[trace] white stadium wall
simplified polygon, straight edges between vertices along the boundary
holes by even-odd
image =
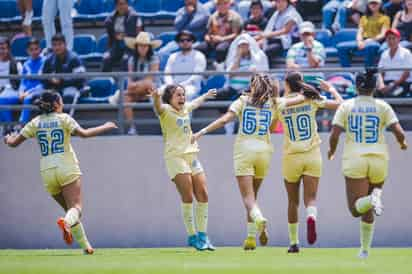
[[[81,163],[84,198],[83,221],[90,240],[97,247],[145,247],[182,246],[186,244],[185,231],[181,219],[179,198],[172,183],[168,179],[163,159],[163,145],[161,136],[120,137],[116,136],[84,140],[73,138],[73,144]],[[65,247],[54,221],[64,213],[43,189],[39,173],[39,153],[37,145],[31,140],[15,150],[0,144],[0,248],[59,248]],[[205,136],[200,143],[200,159],[207,174],[209,189],[209,235],[216,245],[241,245],[246,233],[245,214],[233,172],[232,153],[234,137],[220,136]],[[412,151],[401,152],[392,136],[388,136],[391,155],[389,177],[384,189],[384,215],[377,219],[374,246],[412,246],[412,209],[411,205],[412,183],[410,170],[412,166]],[[340,154],[333,162],[326,159],[327,135],[323,134],[322,150],[324,161],[324,174],[321,179],[318,196],[318,247],[335,247],[358,246],[359,238],[359,220],[352,218],[346,206],[345,185],[340,169]],[[287,220],[287,199],[281,176],[281,150],[282,136],[276,134],[273,138],[275,149],[271,170],[261,189],[259,203],[269,222],[270,245],[283,246],[288,245]],[[300,207],[300,241],[305,247],[306,241],[303,205]],[[412,141],[412,133],[408,133],[408,139]],[[340,152],[344,143],[341,137]]]

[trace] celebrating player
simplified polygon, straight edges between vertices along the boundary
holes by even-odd
[[[22,143],[27,139],[35,137],[39,143],[41,152],[40,171],[45,187],[50,194],[66,212],[65,218],[59,218],[57,222],[58,226],[62,231],[65,242],[69,245],[73,243],[73,237],[84,251],[85,254],[93,254],[94,251],[87,238],[82,224],[80,220],[82,208],[81,173],[76,155],[72,148],[70,141],[71,135],[76,135],[85,138],[95,136],[118,127],[114,123],[108,122],[101,126],[93,128],[85,129],[79,126],[77,122],[67,114],[63,113],[63,102],[61,97],[58,93],[46,91],[41,96],[37,103],[39,107],[41,114],[31,121],[22,129],[20,134],[5,136],[4,142],[11,147],[16,147]]]
[[[361,216],[360,229],[360,238],[361,246],[359,254],[359,258],[367,258],[373,237],[374,227],[374,217],[372,211],[378,216],[382,214],[383,208],[381,198],[383,185],[388,173],[388,154],[384,134],[385,129],[389,128],[395,136],[402,150],[407,150],[407,145],[404,132],[392,108],[384,100],[374,99],[372,95],[376,88],[377,77],[374,70],[368,70],[364,73],[358,74],[356,78],[356,86],[360,96],[345,102],[338,109],[334,118],[332,132],[330,138],[329,159],[332,159],[335,153],[340,134],[345,131],[345,143],[343,155],[342,168],[345,177],[348,206],[350,211],[355,218]]]
[[[190,118],[190,113],[201,105],[207,99],[216,96],[216,90],[210,90],[205,94],[197,98],[190,103],[186,103],[185,91],[183,87],[179,85],[167,85],[162,96],[157,90],[151,90],[151,94],[153,98],[154,107],[159,118],[164,139],[165,146],[164,155],[167,169],[170,179],[174,182],[181,197],[184,223],[188,234],[188,244],[198,250],[215,250],[207,235],[208,209],[208,194],[205,174],[201,164],[197,158],[197,155],[199,151],[197,143],[191,143],[192,132]],[[196,231],[193,213],[193,194],[197,202],[195,211],[197,228],[198,234]]]
[[[282,171],[288,196],[288,225],[290,245],[287,253],[299,253],[298,220],[299,190],[300,182],[303,181],[304,195],[304,203],[307,215],[307,239],[310,244],[314,244],[317,238],[316,229],[316,225],[317,209],[315,204],[319,180],[322,168],[322,162],[320,148],[321,141],[317,131],[316,113],[319,108],[323,108],[335,110],[343,100],[335,89],[331,85],[320,79],[320,87],[334,96],[335,100],[328,100],[320,96],[315,88],[303,82],[302,74],[298,72],[291,72],[287,74],[285,81],[285,98],[292,98],[302,93],[311,93],[315,95],[312,99],[306,100],[300,104],[289,107],[279,107],[277,115],[285,130],[285,135],[283,147]]]
[[[227,113],[200,131],[194,134],[193,141],[197,140],[203,135],[222,127],[227,123],[232,121],[238,117],[239,121],[239,131],[234,146],[234,161],[235,173],[244,204],[247,212],[247,219],[248,223],[247,227],[248,235],[242,247],[246,250],[252,250],[256,248],[256,233],[258,229],[260,234],[259,238],[261,245],[266,245],[268,241],[267,227],[267,220],[263,216],[261,211],[256,201],[258,192],[262,182],[268,171],[273,151],[273,147],[270,140],[270,127],[275,115],[275,109],[278,104],[295,104],[303,101],[304,97],[294,99],[289,102],[285,102],[277,98],[278,88],[266,75],[255,74],[251,80],[250,93],[242,96],[231,105]]]

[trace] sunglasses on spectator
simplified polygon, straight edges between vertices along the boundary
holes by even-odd
[[[188,38],[182,38],[184,39],[180,39],[179,42],[193,42],[192,39]]]

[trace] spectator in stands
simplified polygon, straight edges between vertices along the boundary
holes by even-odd
[[[32,0],[17,0],[20,13],[23,19],[22,24],[23,32],[28,36],[32,36],[32,26],[31,28],[32,23],[33,13]]]
[[[120,64],[122,70],[125,70],[128,58],[128,52],[124,42],[124,38],[127,37],[133,38],[137,36],[139,32],[143,30],[143,25],[142,21],[136,12],[128,4],[128,0],[115,0],[116,9],[107,17],[104,24],[108,35],[108,44],[109,50],[103,56],[102,72],[109,72],[113,70],[113,65]]]
[[[392,23],[394,19],[394,18],[397,13],[403,9],[403,0],[390,0],[383,4],[383,8],[384,14],[390,17]]]
[[[359,25],[360,20],[361,16],[362,16],[367,12],[368,0],[350,0],[346,7],[345,20],[345,24],[349,17],[356,25]],[[340,28],[333,27],[333,28],[336,32]],[[341,28],[345,28],[345,25],[342,25]]]
[[[395,29],[388,29],[385,34],[388,47],[389,48],[382,53],[379,63],[379,68],[385,69],[392,68],[397,68],[401,67],[410,68],[412,67],[412,53],[400,45],[401,33]],[[392,97],[403,96],[409,93],[412,79],[409,69],[402,71],[386,71],[381,73],[383,83],[378,89],[377,95],[379,96]]]
[[[133,51],[133,55],[130,56],[128,62],[128,72],[159,72],[159,59],[154,50],[162,45],[160,40],[152,40],[150,33],[141,31],[135,38],[125,37],[125,45]],[[127,90],[125,94],[124,101],[127,103],[146,101],[148,98],[149,91],[157,85],[156,77],[152,76],[141,76],[137,75],[128,79]],[[136,126],[134,122],[134,114],[132,108],[125,108],[124,112],[126,120],[126,122],[129,126],[128,135],[137,135]],[[114,104],[118,103],[120,93],[116,92],[114,96],[109,99],[110,103]]]
[[[25,75],[32,75],[41,74],[44,63],[44,59],[41,55],[41,49],[39,40],[35,38],[31,38],[27,44],[27,50],[29,58],[24,64],[22,74]],[[40,79],[22,79],[19,89],[19,101],[26,105],[30,104],[42,94],[43,90],[43,85]],[[23,109],[20,118],[19,122],[23,125],[29,121],[31,117],[31,109]]]
[[[230,43],[238,36],[241,30],[242,20],[239,14],[232,10],[230,8],[232,1],[230,0],[216,0],[217,10],[214,14],[210,16],[207,27],[207,33],[205,36],[205,41],[199,44],[196,48],[202,52],[208,57],[212,51],[216,52],[216,68],[222,71],[224,59],[225,60]]]
[[[185,0],[185,6],[179,9],[176,16],[174,24],[177,32],[181,32],[183,30],[188,30],[193,33],[198,41],[202,41],[206,33],[208,20],[210,15],[209,11],[203,6],[203,4],[198,2],[198,0]],[[180,45],[175,41],[171,41],[166,45],[159,50],[159,56],[169,56],[173,52],[178,50]]]
[[[86,71],[79,57],[73,52],[68,49],[64,35],[57,33],[52,38],[52,52],[46,59],[42,70],[42,74],[59,73],[69,73],[80,74]],[[44,89],[52,89],[58,92],[63,96],[63,100],[68,103],[72,103],[74,97],[78,95],[83,88],[86,80],[79,78],[52,78],[43,80]]]
[[[52,37],[56,34],[55,23],[55,18],[58,12],[59,14],[60,21],[62,32],[66,38],[67,44],[67,48],[72,51],[73,47],[73,38],[74,34],[73,27],[73,22],[71,14],[72,9],[74,1],[70,0],[44,0],[42,8],[42,23],[45,37],[46,41],[46,46],[48,50],[52,48]]]
[[[365,57],[365,66],[371,66],[375,65],[377,54],[378,56],[378,51],[381,45],[380,43],[384,39],[386,30],[390,28],[390,21],[389,17],[381,13],[381,0],[368,0],[368,5],[366,15],[362,16],[357,33],[356,41],[342,42],[337,44],[338,55],[340,62],[343,67],[347,67],[351,66],[351,59],[350,57],[355,51]]]
[[[273,57],[282,55],[285,50],[288,50],[293,43],[298,41],[298,25],[303,21],[301,17],[289,0],[277,0],[277,9],[270,19],[263,33],[255,37],[261,45],[264,45],[265,52],[268,57],[271,64],[273,67]]]
[[[401,35],[401,45],[404,47],[409,48],[412,52],[412,0],[405,0],[404,5],[404,9],[396,14],[391,28],[395,28],[399,30]]]
[[[16,75],[20,74],[22,69],[21,64],[16,61],[11,54],[10,47],[10,42],[8,38],[4,37],[0,37],[0,75],[5,76],[12,75]],[[17,103],[19,98],[18,89],[20,82],[19,80],[5,79],[0,79],[0,105],[6,105],[13,104]],[[12,122],[12,111],[0,111],[0,121],[5,122]]]
[[[301,41],[293,45],[288,51],[286,59],[286,65],[288,69],[297,70],[301,68],[316,68],[323,67],[325,63],[326,55],[325,50],[323,46],[320,42],[315,40],[315,29],[313,23],[307,21],[299,24],[299,30]],[[319,77],[323,78],[323,73],[305,73],[304,80],[309,83],[317,85]]]
[[[198,72],[204,72],[206,69],[206,59],[204,55],[197,50],[193,49],[193,44],[196,39],[195,35],[189,31],[183,30],[177,34],[176,39],[180,47],[180,51],[172,54],[168,60],[165,69],[165,73],[185,72],[189,71]],[[199,96],[201,85],[202,75],[166,75],[164,78],[165,85],[177,84],[183,86],[185,90],[186,100],[190,101]]]
[[[264,16],[263,5],[261,1],[262,0],[253,0],[250,5],[250,17],[245,21],[244,26],[244,30],[250,34],[253,35],[257,35],[261,33],[265,28],[267,24],[267,20]]]
[[[341,28],[345,28],[347,21],[347,16],[348,6],[351,2],[351,0],[331,0],[325,4],[322,9],[322,27],[326,29],[336,32]]]

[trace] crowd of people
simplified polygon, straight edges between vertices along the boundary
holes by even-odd
[[[163,44],[147,31],[138,10],[134,10],[127,0],[115,0],[115,9],[104,22],[108,38],[108,49],[103,56],[101,71],[157,72],[162,71],[169,73],[193,71],[199,73],[209,69],[228,72],[225,87],[218,89],[217,100],[236,100],[249,84],[252,73],[276,67],[276,59],[286,55],[286,68],[296,70],[303,68],[320,68],[325,65],[327,53],[323,44],[316,40],[316,30],[313,23],[302,18],[298,0],[246,0],[242,1],[228,0],[211,0],[205,3],[195,0],[185,0],[185,4],[177,12],[174,23],[177,34],[173,41]],[[396,67],[412,68],[412,0],[389,0],[383,4],[381,0],[330,0],[323,8],[322,27],[336,33],[349,23],[358,25],[356,40],[338,43],[336,47],[340,64],[345,67],[351,66],[352,55],[363,56],[365,66],[378,66],[385,69]],[[27,47],[29,58],[22,65],[13,58],[10,48],[11,42],[7,37],[0,37],[0,75],[55,73],[82,73],[87,69],[73,49],[73,28],[70,1],[56,0],[43,0],[42,24],[47,47],[41,51],[40,44],[35,38],[29,40]],[[81,92],[87,82],[83,79],[53,79],[44,80],[0,80],[0,104],[31,104],[44,88],[60,91],[65,102],[69,102]],[[203,77],[198,75],[176,76],[167,75],[162,78],[143,76],[128,79],[124,94],[124,102],[138,102],[146,100],[150,88],[173,84],[183,85],[186,90],[188,99],[192,100],[201,95]],[[389,97],[405,96],[411,92],[412,77],[409,70],[391,71],[381,74],[376,96]],[[18,4],[23,18],[23,31],[28,35],[32,35],[31,24],[33,13],[31,0],[19,0]],[[319,78],[325,78],[321,72],[305,74],[304,78],[306,82],[319,86]],[[126,108],[125,115],[130,127],[129,134],[135,134],[132,109]],[[11,111],[0,111],[0,122],[11,122],[12,118]],[[24,110],[19,121],[23,126],[30,117],[30,111]],[[58,11],[62,33],[56,33],[54,21]],[[120,95],[119,91],[106,100],[116,105]]]

